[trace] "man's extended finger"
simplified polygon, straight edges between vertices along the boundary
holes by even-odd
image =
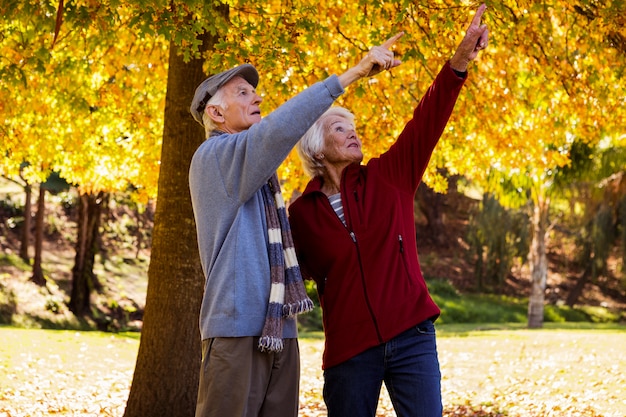
[[[486,8],[486,4],[484,2],[478,9],[472,21],[471,25],[476,26],[480,26],[481,22],[482,16]]]
[[[404,32],[399,32],[399,33],[393,36],[384,42],[381,46],[387,49],[389,49],[398,39],[404,35]]]

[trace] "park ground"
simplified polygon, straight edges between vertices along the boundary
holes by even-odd
[[[534,330],[504,328],[480,329],[473,326],[452,329],[444,325],[440,327],[438,340],[445,417],[461,416],[472,417],[626,417],[626,330],[614,327],[587,329],[550,328]],[[37,417],[50,415],[79,417],[96,416],[122,417],[132,378],[139,341],[137,333],[118,334],[0,327],[0,417]],[[302,371],[300,393],[300,417],[320,417],[326,415],[322,394],[323,379],[320,366],[323,341],[319,333],[301,337]],[[379,403],[377,416],[395,417],[387,392],[383,390]]]

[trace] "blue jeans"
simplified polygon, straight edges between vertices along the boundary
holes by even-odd
[[[398,417],[442,417],[441,376],[436,345],[435,327],[431,321],[427,320],[397,336],[388,342],[372,348],[336,366],[324,370],[325,381],[323,393],[329,417],[375,417],[383,380],[388,391],[395,411]]]

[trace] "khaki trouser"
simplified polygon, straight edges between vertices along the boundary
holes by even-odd
[[[215,338],[202,340],[202,361],[196,413],[196,417],[296,417],[298,413],[298,402],[300,369],[299,348],[297,339],[285,339],[283,352],[277,353],[264,353],[257,350],[258,337],[242,337],[238,338]]]

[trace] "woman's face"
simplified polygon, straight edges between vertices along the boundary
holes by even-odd
[[[323,152],[325,161],[332,165],[339,167],[345,166],[355,162],[361,163],[363,156],[361,148],[361,142],[356,133],[352,122],[344,117],[338,116],[329,116],[325,124],[324,148]]]

